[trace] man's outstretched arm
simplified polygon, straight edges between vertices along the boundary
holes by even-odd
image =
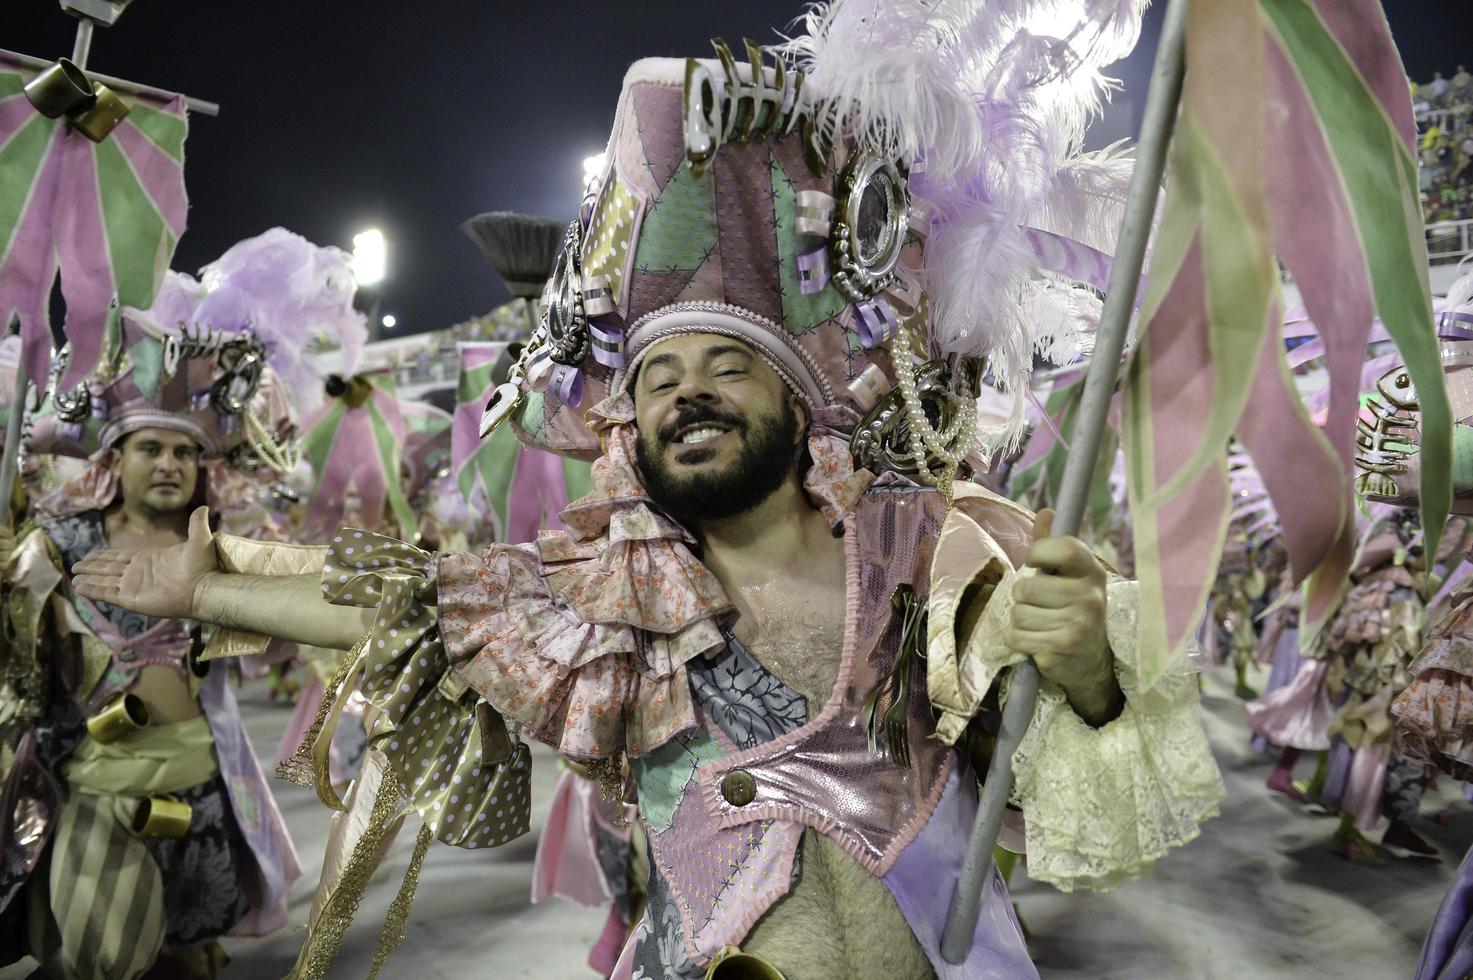
[[[266,576],[227,573],[219,567],[205,507],[191,515],[188,540],[169,548],[133,550],[110,549],[94,552],[75,565],[72,583],[78,594],[159,618],[184,618],[317,646],[342,649],[352,648],[372,626],[374,610],[332,605],[322,599],[320,578],[312,575]]]

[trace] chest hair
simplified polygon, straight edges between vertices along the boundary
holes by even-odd
[[[846,599],[842,564],[836,560],[831,568],[800,570],[780,573],[769,582],[743,590],[736,601],[739,617],[734,628],[738,638],[764,667],[807,699],[809,718],[815,717],[830,695],[838,678],[843,652]]]
[[[858,977],[883,977],[889,980],[932,980],[936,975],[888,888],[826,836],[808,828],[802,836],[800,879],[794,889],[767,912],[741,945],[744,950],[762,956],[794,980],[851,980]]]

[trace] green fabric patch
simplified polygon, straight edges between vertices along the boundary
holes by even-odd
[[[493,361],[473,368],[462,370],[459,375],[457,387],[457,403],[464,404],[479,402],[488,397],[488,392],[491,387]]]
[[[545,398],[543,392],[524,392],[520,405],[515,411],[515,420],[518,427],[522,429],[532,443],[539,446],[545,446],[547,442],[544,432],[547,424],[547,416],[544,410]]]
[[[652,832],[659,833],[668,829],[673,821],[673,814],[700,765],[722,757],[727,753],[703,728],[693,734],[675,738],[644,756],[629,760],[638,791],[640,811]]]
[[[23,75],[17,72],[0,72],[0,99],[8,98],[22,93],[27,80]]]
[[[457,485],[464,498],[469,500],[474,490],[477,475],[479,475],[495,514],[497,539],[504,540],[508,507],[509,489],[517,460],[518,442],[510,426],[502,425],[484,439],[462,466],[457,476]]]
[[[655,272],[698,269],[713,255],[717,240],[717,225],[714,212],[714,182],[706,177],[695,178],[688,166],[681,166],[644,217],[634,261],[635,269]]]
[[[187,133],[188,125],[185,118],[170,112],[150,107],[138,99],[130,103],[131,111],[127,121],[132,124],[163,152],[178,162],[183,163],[183,147]]]
[[[302,451],[316,473],[324,473],[327,457],[347,409],[346,404],[339,400],[332,407],[303,437]]]
[[[567,498],[570,503],[592,492],[591,463],[564,457],[562,461],[562,466],[565,482]]]
[[[154,299],[154,294],[173,249],[174,241],[156,205],[139,183],[124,155],[112,140],[107,140],[94,147],[99,194],[110,261],[119,299],[122,304],[147,309]]]
[[[157,402],[159,382],[162,374],[162,344],[155,338],[144,336],[128,350],[128,357],[133,366],[133,379],[140,392],[151,402]]]
[[[373,437],[377,447],[385,478],[385,485],[390,507],[405,534],[412,540],[417,533],[417,520],[403,493],[402,483],[398,476],[400,472],[400,448],[395,435],[375,402],[371,399],[365,405],[370,417]]]
[[[790,333],[801,335],[843,312],[849,302],[831,282],[817,293],[806,295],[801,292],[797,263],[797,256],[818,247],[827,247],[827,242],[801,235],[796,230],[797,204],[797,190],[787,176],[776,155],[770,155],[770,167],[774,196],[774,209],[778,224],[776,235],[783,307],[783,323]]]
[[[1453,428],[1453,456],[1452,479],[1454,491],[1466,493],[1473,490],[1473,428],[1459,424]]]
[[[56,127],[56,122],[36,114],[32,119],[22,125],[0,149],[0,259],[5,256],[27,206],[31,203],[34,185]]]

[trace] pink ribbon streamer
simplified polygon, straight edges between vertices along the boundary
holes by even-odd
[[[543,528],[558,529],[562,526],[556,517],[567,504],[566,484],[561,457],[548,452],[520,446],[508,492],[506,527],[507,544],[516,544],[534,541]]]

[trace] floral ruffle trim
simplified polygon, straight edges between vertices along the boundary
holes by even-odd
[[[1416,680],[1396,698],[1390,709],[1395,719],[1398,750],[1407,756],[1436,766],[1455,779],[1465,781],[1473,779],[1473,674],[1473,645],[1460,636],[1434,637],[1423,654],[1410,668]]]
[[[450,663],[458,676],[494,706],[565,756],[584,760],[647,752],[696,725],[683,663],[723,642],[718,629],[708,620],[700,620],[673,637],[658,638],[645,647],[666,645],[646,657],[631,625],[584,622],[543,574],[537,545],[494,546],[485,556],[443,555],[437,559],[439,613]]]
[[[1109,588],[1108,633],[1126,703],[1122,716],[1096,730],[1076,716],[1061,691],[1045,683],[1035,716],[1013,760],[1016,779],[1013,798],[1024,810],[1030,876],[1067,891],[1079,888],[1104,891],[1149,872],[1158,858],[1197,837],[1202,822],[1216,815],[1225,791],[1199,718],[1197,687],[1189,663],[1177,664],[1143,693],[1134,674],[1137,661],[1136,583],[1116,580]]]

